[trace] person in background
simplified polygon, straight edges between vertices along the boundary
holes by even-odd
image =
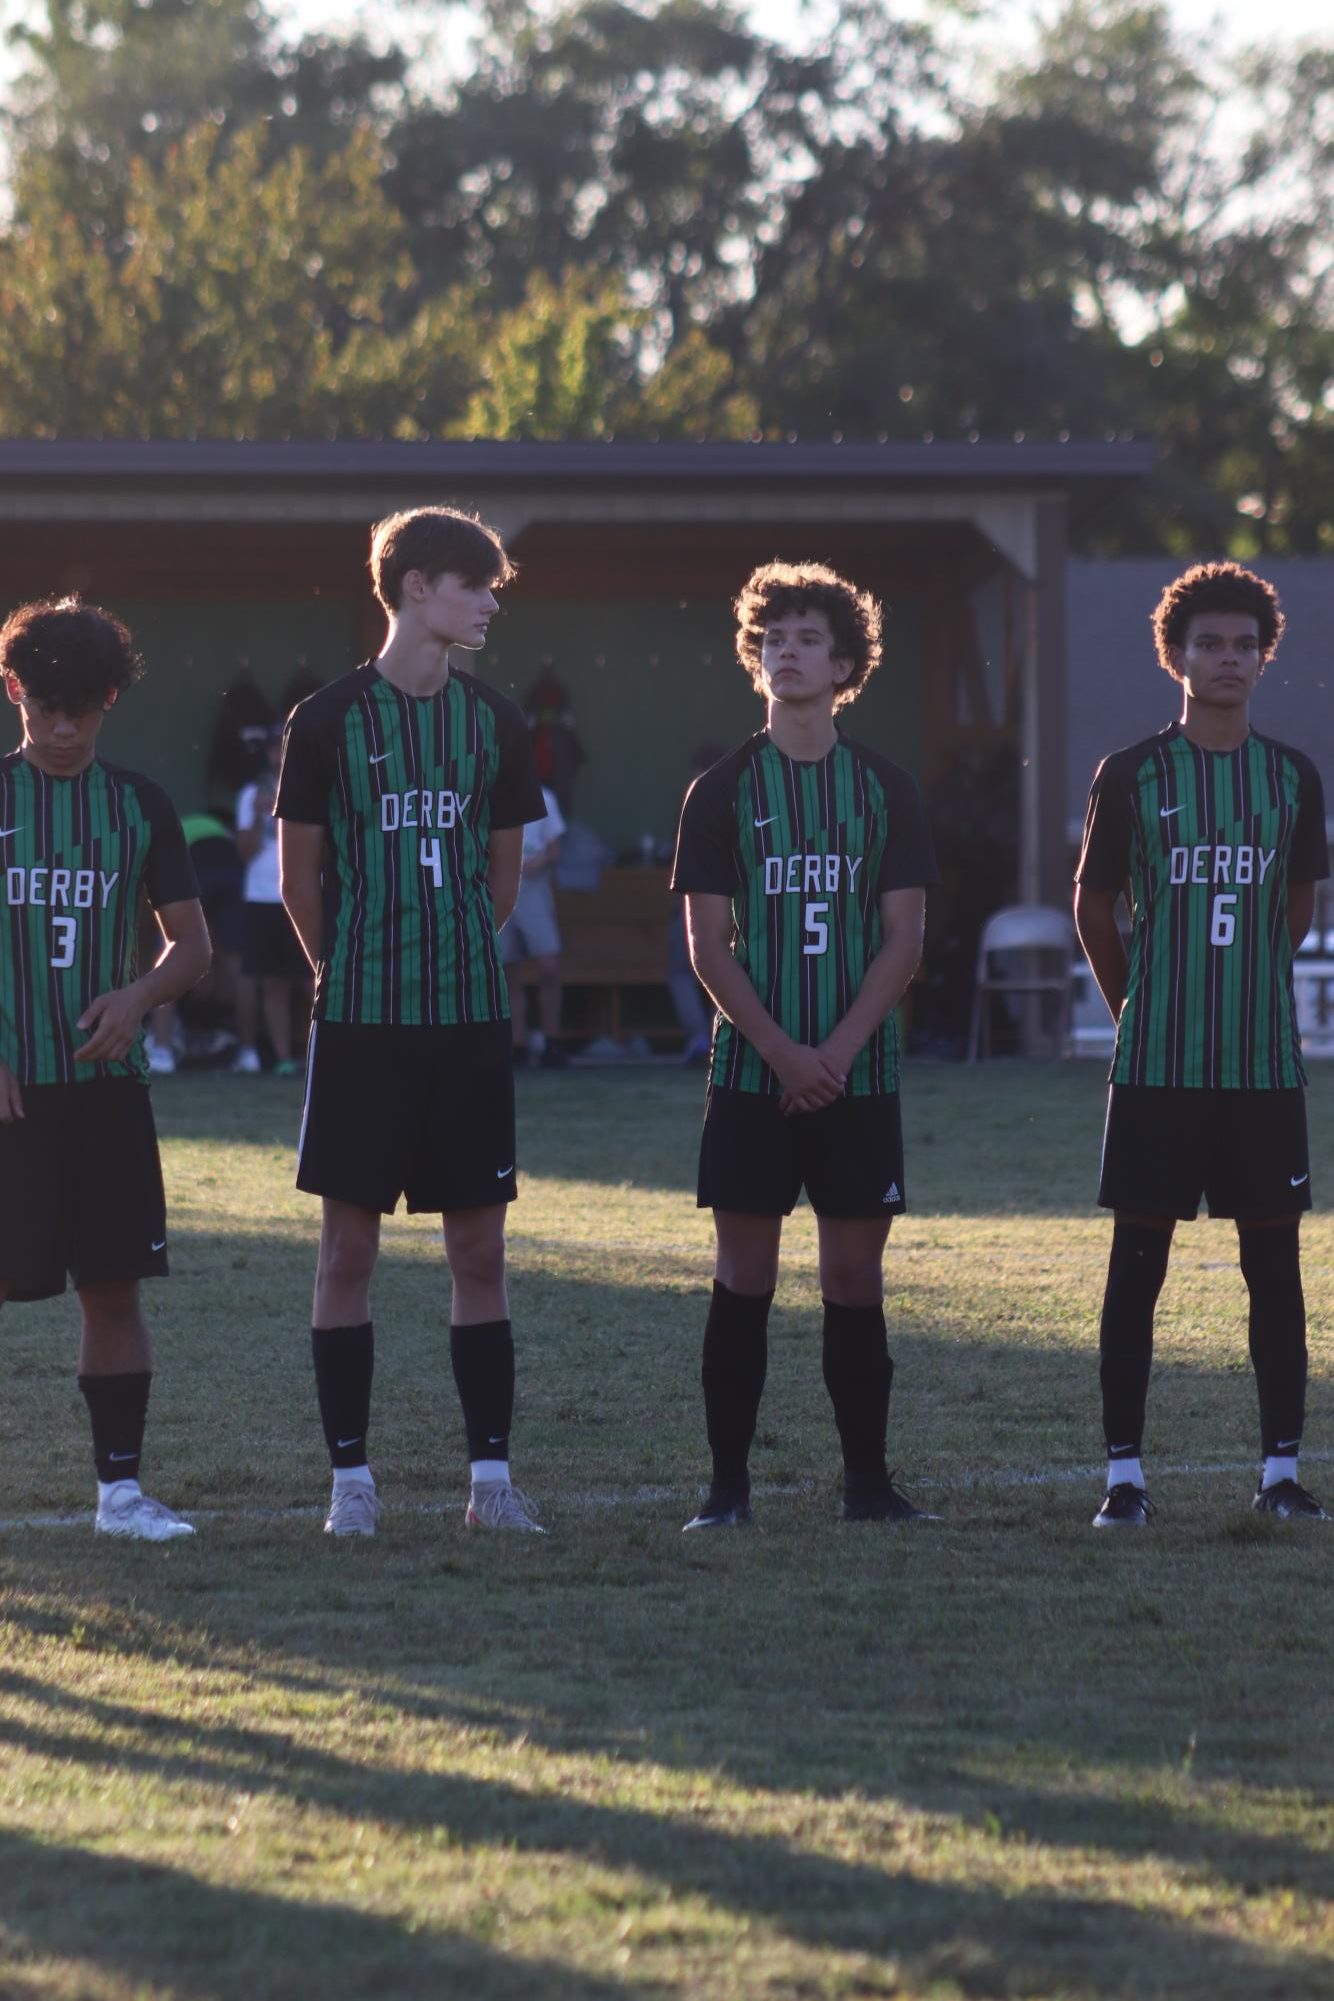
[[[522,877],[514,912],[501,934],[502,957],[508,969],[527,957],[535,963],[538,979],[539,1020],[543,1040],[540,1061],[543,1068],[564,1068],[568,1059],[559,1044],[561,997],[560,962],[561,945],[552,875],[565,831],[565,822],[553,790],[542,786],[546,817],[524,827]],[[527,990],[517,986],[511,998],[514,1067],[526,1067],[529,1057]]]
[[[207,811],[183,816],[181,824],[197,882],[213,955],[210,968],[179,1005],[173,1001],[154,1009],[148,1021],[145,1050],[150,1075],[172,1075],[181,1059],[211,1065],[225,1059],[237,1041],[231,1026],[237,1004],[241,965],[242,892],[243,868],[230,828]]]
[[[240,1045],[231,1067],[236,1074],[258,1074],[262,1068],[257,1046],[257,1027],[260,1008],[274,1057],[273,1075],[280,1078],[295,1075],[293,1016],[298,1001],[308,1019],[312,988],[310,970],[281,900],[277,831],[273,811],[282,752],[283,726],[275,723],[268,732],[266,773],[240,790],[236,811],[236,848],[245,866],[241,970],[237,999],[237,1023]]]

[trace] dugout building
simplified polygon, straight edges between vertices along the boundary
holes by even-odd
[[[886,662],[847,718],[850,729],[916,771],[941,838],[943,886],[932,913],[941,953],[967,959],[974,909],[1013,899],[1068,901],[1067,537],[1151,468],[1152,448],[1142,443],[409,443],[0,441],[0,605],[74,590],[117,611],[134,627],[151,675],[104,727],[103,751],[159,778],[184,813],[203,806],[208,741],[224,688],[249,673],[274,700],[299,667],[327,680],[377,650],[384,627],[367,580],[368,525],[386,512],[436,501],[475,507],[500,529],[520,566],[477,670],[521,700],[545,672],[568,690],[586,760],[576,778],[575,813],[625,860],[670,839],[695,746],[736,741],[758,725],[759,708],[733,655],[729,602],[751,567],[769,558],[818,558],[848,573],[887,601]]]

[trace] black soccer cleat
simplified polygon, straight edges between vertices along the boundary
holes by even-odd
[[[1329,1516],[1317,1499],[1294,1479],[1285,1478],[1257,1491],[1252,1504],[1253,1511],[1282,1519],[1301,1518],[1326,1521]]]
[[[1103,1502],[1092,1524],[1096,1529],[1145,1527],[1156,1512],[1148,1498],[1146,1490],[1129,1482],[1122,1482],[1112,1486],[1107,1492]]]
[[[683,1526],[683,1533],[701,1530],[723,1529],[749,1525],[752,1517],[748,1495],[711,1487],[698,1513]]]
[[[844,1522],[892,1522],[937,1521],[940,1517],[914,1505],[898,1486],[892,1473],[882,1486],[846,1490],[839,1515]]]

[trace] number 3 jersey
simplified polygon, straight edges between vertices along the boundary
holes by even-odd
[[[1133,919],[1126,995],[1118,1023],[1112,1082],[1132,1085],[1237,1089],[1295,1089],[1305,1082],[1292,986],[1292,948],[1287,925],[1289,886],[1323,879],[1329,871],[1320,775],[1305,754],[1254,732],[1234,751],[1210,752],[1190,742],[1176,722],[1158,735],[1111,755],[1098,768],[1091,791],[1077,881],[1096,890],[1127,892]]]
[[[888,890],[927,886],[937,879],[931,839],[919,790],[907,771],[841,733],[832,751],[817,763],[787,758],[762,730],[704,774],[689,789],[682,810],[672,887],[680,893],[729,896],[734,922],[733,951],[771,1016],[792,1039],[814,1047],[824,1040],[846,1013],[883,941],[879,899]],[[781,1093],[780,1081],[728,1019],[718,1016],[710,1076],[715,1085],[769,1095]],[[898,1029],[892,1011],[851,1067],[846,1090],[852,1096],[884,1095],[898,1090]]]
[[[179,818],[161,786],[131,771],[97,760],[73,777],[47,775],[16,751],[0,760],[0,853],[4,866],[4,928],[0,943],[0,1058],[24,1085],[63,1084],[110,1078],[147,1079],[142,1033],[124,1060],[101,1063],[76,1063],[74,1051],[90,1038],[76,1023],[94,998],[130,984],[138,972],[138,924],[144,897],[155,908],[196,898],[198,890]]]
[[[317,973],[315,1018],[358,1024],[450,1025],[508,1018],[509,1009],[488,880],[490,834],[545,816],[526,720],[516,704],[468,674],[452,670],[444,687],[429,697],[408,696],[367,663],[301,702],[288,721],[275,811],[279,818],[326,827],[330,841],[324,876],[324,954]]]

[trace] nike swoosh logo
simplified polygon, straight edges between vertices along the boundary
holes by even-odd
[[[135,1459],[139,1455],[133,1452],[121,1453],[113,1453],[108,1454],[108,1459],[114,1463],[121,1463]]]
[[[0,838],[6,838],[22,830],[23,823],[19,823],[11,828],[0,829]]]
[[[1276,1453],[1281,1453],[1292,1450],[1298,1447],[1301,1442],[1300,1438],[1290,1439],[1292,1440],[1281,1441],[1277,1441],[1275,1449]]]
[[[161,1240],[150,1245],[151,1251],[156,1252],[165,1248],[166,1239]]]
[[[387,752],[369,758],[369,764],[373,766],[387,760],[393,753]]]
[[[341,1438],[337,1440],[337,1445],[338,1449],[345,1449],[359,1442],[361,1435],[357,1435],[346,1439]]]
[[[1185,809],[1183,804],[1172,808],[1160,809],[1160,817],[1166,818],[1171,817]]]
[[[765,819],[755,819],[754,824],[756,828],[762,828],[772,823],[777,817],[775,814]]]
[[[1290,1185],[1295,1188],[1306,1182],[1309,1178],[1309,1171],[1297,1177],[1290,1177]]]
[[[496,1179],[505,1178],[514,1171],[513,1163],[510,1166],[502,1170],[496,1170]]]

